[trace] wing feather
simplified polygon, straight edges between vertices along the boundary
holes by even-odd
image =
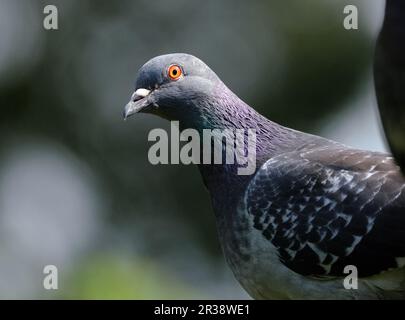
[[[382,153],[372,152],[350,149],[338,144],[318,147],[311,145],[274,157],[266,162],[259,170],[248,186],[245,196],[247,214],[252,219],[254,227],[262,232],[263,237],[269,241],[277,248],[280,260],[291,269],[300,274],[318,276],[341,276],[346,265],[356,265],[360,276],[374,275],[388,269],[397,267],[398,257],[405,257],[405,182],[392,158]]]

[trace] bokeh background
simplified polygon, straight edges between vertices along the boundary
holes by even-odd
[[[237,0],[215,1],[166,0],[120,1],[73,0],[65,1],[0,0],[0,298],[129,298],[133,299],[176,298],[248,298],[225,264],[217,238],[214,218],[208,197],[195,167],[180,165],[153,166],[147,161],[148,132],[155,127],[170,128],[166,121],[143,114],[123,123],[121,113],[131,93],[138,68],[151,57],[170,52],[187,52],[200,57],[242,98],[272,120],[294,128],[325,136],[356,147],[375,150],[386,150],[377,118],[371,67],[375,39],[382,21],[384,0],[325,0],[251,1]],[[343,28],[343,6],[354,3],[359,8],[359,31],[348,31]],[[48,4],[55,4],[59,11],[59,31],[46,31],[43,27],[43,7]],[[42,286],[44,265],[57,265],[59,272],[59,290],[47,291]]]

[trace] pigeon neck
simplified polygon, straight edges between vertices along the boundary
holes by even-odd
[[[220,89],[213,95],[214,99],[207,103],[206,111],[201,118],[196,129],[202,131],[203,129],[236,130],[241,130],[247,134],[245,137],[245,152],[247,147],[250,148],[248,140],[249,136],[249,130],[255,132],[255,140],[254,145],[255,151],[254,158],[254,169],[251,173],[246,175],[241,173],[239,164],[200,164],[199,168],[205,184],[213,196],[216,194],[227,194],[227,199],[239,198],[248,183],[258,169],[270,158],[276,154],[281,150],[296,142],[295,131],[284,127],[269,120],[257,112],[225,87]],[[222,159],[226,158],[224,150]]]
[[[202,134],[204,129],[225,131],[228,130],[235,132],[244,132],[245,136],[255,132],[256,156],[257,160],[260,165],[267,160],[278,150],[289,144],[295,135],[295,131],[271,121],[256,111],[243,101],[224,85],[220,85],[215,91],[210,102],[204,101],[204,105],[198,108],[203,111],[198,120],[189,126],[195,128]]]

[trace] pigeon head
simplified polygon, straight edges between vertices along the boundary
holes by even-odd
[[[219,106],[218,101],[222,99],[224,94],[229,91],[216,74],[203,62],[199,59],[189,54],[178,53],[158,56],[150,60],[139,69],[136,81],[135,90],[131,97],[130,101],[126,106],[124,112],[124,119],[139,112],[155,114],[169,120],[177,120],[191,124],[191,122],[203,122],[207,114],[215,114]]]

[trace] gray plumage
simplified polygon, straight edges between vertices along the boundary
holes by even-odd
[[[193,128],[199,131],[206,129],[255,129],[257,137],[256,156],[256,170],[254,174],[245,176],[237,175],[237,164],[198,164],[204,182],[210,194],[217,223],[219,237],[226,259],[238,280],[252,297],[264,299],[275,298],[308,299],[360,299],[401,298],[405,296],[405,272],[403,265],[405,254],[405,182],[391,156],[382,153],[357,150],[323,138],[289,129],[273,122],[262,116],[235,95],[218,77],[214,72],[199,59],[187,54],[171,54],[153,58],[140,69],[136,84],[136,90],[124,112],[125,118],[137,112],[153,113],[170,120],[179,120],[181,129]],[[348,290],[343,287],[344,269],[345,265],[356,265],[360,277],[358,290]],[[184,74],[174,81],[167,76],[167,69],[174,64],[180,66]]]

